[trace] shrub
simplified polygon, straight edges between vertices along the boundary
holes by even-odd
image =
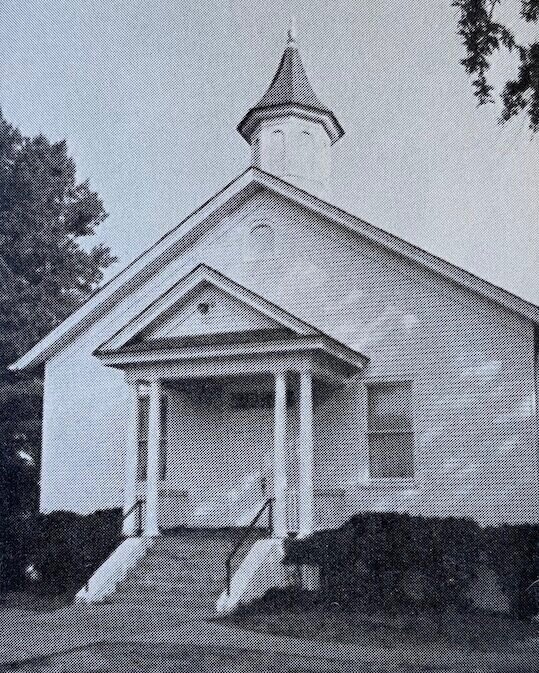
[[[518,525],[486,528],[484,533],[485,539],[485,548],[488,562],[497,575],[499,583],[503,591],[509,598],[513,614],[518,617],[529,617],[539,612],[539,602],[536,588],[529,588],[539,577],[539,526],[526,524]]]
[[[462,609],[468,606],[471,585],[476,576],[481,554],[482,534],[480,526],[471,520],[450,518],[446,519],[413,517],[407,514],[383,513],[366,513],[355,516],[337,530],[320,532],[305,540],[288,541],[285,559],[288,563],[318,565],[320,569],[322,592],[328,600],[350,605],[354,604],[368,610],[423,607],[446,608],[451,606]]]
[[[24,587],[25,579],[25,568],[27,565],[27,541],[28,537],[26,531],[28,527],[28,518],[11,516],[12,517],[0,517],[0,592],[19,590]]]
[[[85,516],[63,511],[24,517],[13,517],[5,523],[2,533],[7,545],[0,544],[0,586],[3,591],[26,588],[39,593],[50,595],[73,593],[80,588],[119,543],[121,517],[120,510],[106,510]],[[26,568],[33,565],[36,579],[32,581],[26,576]]]

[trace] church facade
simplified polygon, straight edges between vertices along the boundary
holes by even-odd
[[[139,499],[145,501],[144,534],[153,538],[164,528],[244,526],[268,499],[272,497],[275,537],[337,526],[359,511],[404,511],[423,516],[468,516],[483,524],[539,521],[537,396],[539,308],[331,205],[329,193],[332,148],[344,132],[335,114],[317,98],[306,75],[292,31],[275,77],[261,101],[247,113],[237,129],[251,147],[251,166],[117,275],[80,308],[11,367],[16,371],[45,364],[41,498],[41,511],[68,510],[84,513],[120,506],[128,513]],[[125,534],[135,532],[134,514],[125,518]]]

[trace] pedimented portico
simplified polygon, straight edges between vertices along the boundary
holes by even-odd
[[[190,461],[185,454],[191,442],[191,462],[200,463],[196,469],[201,491],[215,497],[204,502],[187,483],[179,490],[178,509],[187,509],[185,520],[177,519],[177,524],[238,525],[249,512],[248,499],[256,509],[264,495],[264,484],[269,484],[274,502],[274,534],[283,538],[293,527],[301,536],[312,532],[314,524],[314,402],[318,390],[341,384],[364,368],[368,359],[204,264],[200,265],[123,327],[93,353],[106,365],[124,370],[132,407],[129,414],[124,497],[124,511],[128,511],[141,494],[147,503],[143,534],[155,537],[159,532],[163,460],[170,461],[172,451],[185,452],[180,461],[183,466]],[[209,433],[188,431],[190,439],[182,442],[181,404],[176,406],[174,424],[163,414],[163,396],[198,398],[204,406],[205,429],[214,424]],[[244,482],[245,510],[240,505],[232,516],[229,499],[242,496],[230,475],[230,463],[242,458],[250,465],[247,474],[254,483],[255,499]],[[204,467],[198,457],[203,455],[218,436],[220,457],[213,461],[212,472],[221,472],[221,502],[210,474],[204,486]],[[146,398],[145,479],[140,493],[140,397]],[[229,441],[231,428],[242,422],[240,411],[250,412],[250,434],[239,434],[241,447]],[[125,534],[134,533],[135,515],[126,518]],[[237,481],[242,481],[242,473],[237,471]]]

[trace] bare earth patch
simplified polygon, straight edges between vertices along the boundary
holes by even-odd
[[[373,669],[369,666],[360,668],[351,663],[326,659],[314,659],[307,657],[282,654],[270,654],[252,650],[214,646],[156,644],[152,645],[118,643],[106,645],[98,645],[26,663],[0,668],[0,671],[17,671],[21,673],[111,673],[179,673],[183,672],[196,673],[353,673],[361,671],[367,673]]]
[[[37,612],[51,612],[67,605],[71,603],[73,599],[73,594],[63,594],[56,596],[51,596],[35,594],[28,592],[21,591],[19,592],[10,592],[0,594],[0,609],[6,609],[27,610]]]

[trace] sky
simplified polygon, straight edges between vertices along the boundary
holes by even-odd
[[[469,80],[458,60],[464,55],[456,29],[458,15],[450,0],[305,1],[225,0],[2,0],[0,7],[0,104],[6,118],[27,136],[42,132],[52,140],[66,139],[81,180],[87,178],[102,197],[109,216],[93,240],[107,243],[120,261],[106,273],[108,278],[250,165],[249,147],[235,130],[238,122],[267,89],[284,49],[290,14],[296,17],[300,52],[315,92],[334,111],[347,133],[333,148],[333,202],[348,211],[533,302],[539,303],[539,136],[533,137],[523,116],[499,126],[500,105],[477,108]],[[493,80],[499,86],[515,66],[508,58],[499,58],[494,65]]]

